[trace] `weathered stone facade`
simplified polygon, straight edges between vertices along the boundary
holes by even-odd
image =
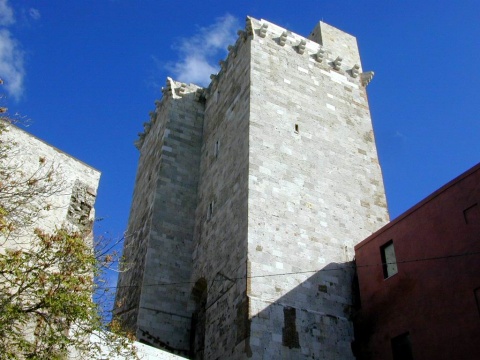
[[[214,359],[275,358],[353,359],[350,345],[354,335],[350,319],[353,246],[388,221],[382,177],[377,157],[365,87],[373,74],[363,72],[355,38],[324,23],[319,23],[308,39],[263,20],[247,18],[247,25],[211,83],[207,90],[169,80],[162,99],[137,144],[141,153],[125,251],[129,270],[120,276],[117,315],[145,342],[196,358]]]
[[[179,349],[188,350],[191,313],[188,308],[192,262],[193,237],[201,145],[204,108],[203,103],[197,101],[199,87],[192,85],[183,87],[178,83],[168,79],[163,99],[158,104],[156,111],[151,113],[151,121],[144,124],[145,131],[136,144],[140,149],[141,153],[132,207],[124,249],[127,271],[121,274],[118,285],[117,298],[117,314],[121,315],[127,327],[136,331],[139,338],[156,346],[172,350]],[[173,284],[164,286],[158,284]]]
[[[93,246],[93,236],[94,206],[100,176],[100,172],[24,131],[4,119],[0,119],[0,175],[2,203],[1,209],[6,211],[8,222],[13,226],[0,232],[0,253],[4,254],[8,250],[20,250],[30,253],[39,244],[35,229],[39,229],[45,233],[52,233],[61,228],[82,233],[87,244]],[[17,273],[9,278],[5,277],[2,282],[3,299],[5,299],[5,291],[14,291],[11,286],[25,280],[26,284],[34,276],[53,269],[55,264],[47,263],[40,266],[47,266],[38,271],[32,264],[23,266],[23,270],[30,268],[30,274],[25,274],[25,278],[19,279]],[[31,312],[27,322],[20,313],[14,325],[15,329],[22,329],[24,340],[34,343],[40,316],[35,312]],[[33,304],[40,303],[40,313],[44,313],[45,307],[38,298],[36,289],[28,291],[28,287],[17,291],[12,297],[24,311]],[[30,304],[26,299],[27,294],[32,294],[33,300]],[[25,359],[19,351],[16,355],[20,359]],[[12,257],[8,255],[3,261]],[[40,258],[44,261],[48,256]]]
[[[95,214],[94,208],[100,175],[99,171],[35,137],[12,124],[1,122],[8,129],[0,135],[0,141],[9,147],[2,162],[2,169],[14,177],[26,179],[49,179],[44,187],[40,186],[46,192],[32,195],[25,209],[32,212],[31,226],[22,223],[23,231],[14,237],[15,241],[9,239],[0,246],[4,248],[10,247],[19,242],[18,237],[25,238],[27,243],[33,234],[33,228],[39,228],[46,232],[51,232],[63,226],[76,231],[91,233]]]

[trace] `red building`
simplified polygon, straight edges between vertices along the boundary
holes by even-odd
[[[357,245],[355,249],[360,301],[355,323],[355,350],[358,359],[480,359],[480,164],[477,165],[444,186],[396,219]]]

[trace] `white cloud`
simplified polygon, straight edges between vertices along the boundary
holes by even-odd
[[[189,82],[204,86],[209,84],[210,80],[210,74],[218,72],[218,60],[225,57],[227,50],[227,46],[234,43],[237,37],[236,30],[240,27],[238,19],[228,14],[223,17],[216,19],[215,23],[207,27],[198,28],[197,34],[189,38],[183,38],[174,47],[179,53],[180,60],[176,63],[167,65],[167,69],[173,72],[175,79],[184,82]]]
[[[23,51],[21,51],[17,42],[12,36],[10,32],[6,29],[0,29],[0,76],[4,81],[4,86],[7,92],[17,100],[21,97],[23,90],[24,69],[23,64]]]
[[[39,20],[41,16],[40,12],[39,10],[34,8],[30,8],[28,11],[30,16],[31,16],[31,18],[35,20]]]
[[[13,9],[9,6],[8,1],[9,0],[0,0],[0,26],[7,26],[12,25],[15,21]]]
[[[18,42],[7,28],[9,26],[15,23],[15,19],[14,12],[7,0],[0,0],[0,79],[4,80],[3,88],[11,96],[18,101],[23,92],[23,82],[25,73],[23,63],[24,54],[20,47]],[[37,10],[38,16],[41,14]]]

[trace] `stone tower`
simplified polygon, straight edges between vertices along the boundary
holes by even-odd
[[[355,38],[322,22],[305,38],[266,21],[248,17],[245,31],[240,31],[238,40],[206,89],[169,80],[160,101],[136,144],[141,153],[125,248],[128,270],[120,276],[116,314],[143,342],[197,359],[324,359],[352,359],[353,326],[350,320],[352,300],[353,246],[388,221],[383,182],[377,155],[365,88],[373,74],[363,72]]]

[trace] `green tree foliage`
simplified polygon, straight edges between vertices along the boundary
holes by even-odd
[[[1,107],[0,120],[0,359],[63,359],[75,356],[81,359],[99,359],[112,358],[114,354],[122,354],[126,359],[137,358],[131,344],[131,337],[113,334],[120,329],[116,324],[105,325],[105,320],[101,314],[99,304],[93,300],[93,293],[97,290],[102,271],[115,260],[112,254],[96,251],[90,236],[91,228],[76,230],[61,223],[52,233],[34,227],[42,216],[47,216],[50,209],[50,199],[65,190],[65,185],[54,164],[43,158],[39,158],[37,170],[24,172],[21,161],[14,161],[20,147],[6,136],[11,125],[11,119],[5,116],[7,110]],[[108,349],[102,348],[101,343],[108,344]],[[92,342],[92,336],[97,340]]]
[[[88,350],[90,330],[101,328],[101,320],[97,314],[96,304],[90,299],[94,284],[93,280],[96,268],[96,256],[80,234],[70,233],[65,230],[59,230],[53,234],[47,234],[36,229],[33,241],[34,247],[30,249],[7,249],[0,257],[0,286],[3,291],[0,294],[0,353],[6,358],[16,359],[20,353],[27,359],[52,359],[64,354],[72,345],[82,350]],[[73,331],[72,325],[76,325]]]

